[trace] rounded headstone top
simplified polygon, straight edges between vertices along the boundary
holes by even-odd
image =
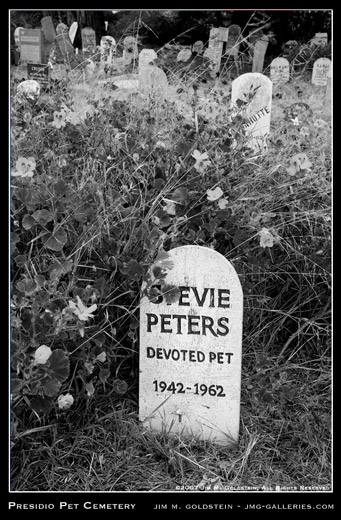
[[[177,61],[180,62],[185,62],[189,60],[192,56],[192,51],[189,49],[182,49],[179,53],[177,57]]]
[[[18,85],[17,90],[17,97],[20,103],[21,102],[27,101],[31,102],[35,102],[39,98],[40,92],[40,84],[35,80],[26,80],[24,81]]]
[[[113,47],[116,45],[116,41],[112,36],[108,35],[101,37],[100,45],[102,48],[106,48]]]
[[[68,33],[68,29],[67,25],[63,23],[59,23],[56,28],[56,34],[58,35],[66,33]]]

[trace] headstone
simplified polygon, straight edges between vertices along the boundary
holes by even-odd
[[[37,81],[40,85],[47,85],[49,84],[50,76],[50,69],[49,65],[44,64],[40,64],[28,63],[27,66],[28,79]]]
[[[195,42],[192,47],[192,52],[198,55],[202,55],[203,51],[204,45],[203,41],[199,40]]]
[[[251,32],[248,38],[249,47],[252,57],[254,53],[255,44],[258,40],[264,36],[263,30],[259,29],[258,30]]]
[[[68,29],[67,25],[63,23],[59,23],[56,28],[56,33],[57,35],[64,34],[68,33]]]
[[[75,38],[78,28],[78,24],[77,22],[73,22],[70,27],[69,32],[69,37],[72,44],[74,43]]]
[[[240,281],[232,265],[220,253],[205,247],[190,245],[173,249],[160,255],[152,267],[149,280],[144,283],[140,308],[140,359],[139,416],[145,427],[157,432],[180,436],[185,439],[193,437],[225,446],[238,442],[240,415],[241,359],[243,306],[243,296]]]
[[[207,57],[212,63],[213,67],[213,71],[217,73],[220,69],[221,59],[223,47],[224,42],[219,39],[220,35],[219,28],[212,28],[210,32],[208,47],[204,53],[204,57]]]
[[[229,27],[228,37],[225,51],[227,55],[233,56],[237,56],[238,54],[239,44],[237,43],[241,33],[241,27],[238,25],[234,24]]]
[[[139,54],[139,69],[143,67],[148,65],[153,62],[157,59],[157,55],[155,51],[152,49],[142,49]]]
[[[56,32],[53,23],[52,16],[46,16],[41,19],[41,22],[44,40],[44,45],[42,61],[46,64],[48,60],[53,47],[54,42],[56,37]]]
[[[105,72],[107,72],[113,67],[116,51],[116,42],[114,38],[108,35],[101,37],[100,46],[101,57],[100,59],[101,63],[104,68]]]
[[[310,42],[310,45],[314,45],[319,46],[319,45],[323,46],[327,45],[328,41],[328,34],[326,33],[316,33],[314,37]]]
[[[271,63],[270,68],[270,78],[273,84],[285,83],[289,81],[290,77],[289,67],[290,67],[289,61],[285,58],[279,57],[274,59]]]
[[[219,37],[218,35],[219,40],[223,42],[227,42],[228,40],[230,27],[219,27]]]
[[[327,83],[325,95],[324,106],[329,116],[331,114],[332,102],[332,67],[330,67],[329,73],[327,79]]]
[[[20,57],[21,63],[29,62],[36,63],[42,63],[42,30],[38,29],[23,29],[20,33]]]
[[[138,50],[137,41],[135,37],[131,36],[128,36],[124,38],[123,42],[124,48],[123,53],[123,57],[127,62],[134,60],[138,58]]]
[[[66,32],[62,32],[56,36],[56,45],[57,61],[61,61],[69,65],[71,64],[73,59],[75,55],[75,50],[72,44],[67,31]]]
[[[138,75],[139,81],[139,91],[142,96],[147,96],[155,101],[163,101],[168,88],[168,82],[167,77],[164,71],[158,67],[153,65],[149,65],[141,68]]]
[[[245,120],[242,126],[248,139],[248,146],[256,153],[265,150],[267,146],[266,141],[269,134],[270,128],[272,97],[272,83],[270,79],[264,75],[259,73],[246,73],[235,79],[232,83],[231,103],[244,116]]]
[[[96,35],[94,29],[93,29],[89,27],[86,27],[81,30],[82,45],[82,49],[83,53],[92,54],[94,54],[96,50]]]
[[[255,73],[262,73],[263,71],[263,67],[265,54],[269,43],[269,39],[268,36],[264,35],[262,37],[255,42],[254,51],[253,61],[252,66],[252,72]]]
[[[22,27],[17,27],[14,31],[14,36],[15,46],[17,51],[20,52],[20,36],[21,32],[25,29]]]
[[[180,51],[177,56],[177,62],[187,62],[192,56],[192,52],[190,49],[186,48],[181,50]]]
[[[328,76],[331,66],[331,60],[327,58],[318,58],[314,63],[312,77],[312,84],[319,86],[326,86],[327,84]]]

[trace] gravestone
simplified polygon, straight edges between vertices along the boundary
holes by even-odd
[[[239,45],[237,42],[240,36],[241,32],[241,27],[238,25],[234,24],[229,27],[229,28],[227,41],[225,51],[227,55],[234,56],[234,57],[238,55]]]
[[[27,66],[28,79],[37,81],[40,85],[48,85],[50,80],[50,69],[49,65],[45,64],[40,64],[28,63]]]
[[[75,50],[72,44],[67,30],[65,32],[61,32],[56,36],[55,45],[56,52],[57,62],[63,62],[69,65],[72,64],[73,59],[75,55]]]
[[[328,76],[331,66],[331,60],[327,58],[318,58],[314,63],[312,77],[312,84],[319,86],[327,86]]]
[[[227,42],[228,40],[229,35],[229,31],[230,27],[219,27],[218,39],[223,42]]]
[[[20,52],[20,36],[21,32],[25,29],[22,27],[17,27],[14,31],[14,36],[15,46],[17,51]]]
[[[263,30],[259,29],[255,31],[250,33],[248,37],[248,39],[249,49],[252,56],[254,55],[255,44],[258,40],[264,36]]]
[[[332,102],[332,67],[330,67],[327,79],[327,84],[326,89],[324,102],[324,106],[329,116],[331,114]]]
[[[194,437],[227,446],[238,442],[240,415],[241,362],[243,303],[243,296],[240,281],[233,267],[220,253],[205,247],[189,245],[176,248],[158,256],[150,272],[150,278],[143,286],[140,310],[140,357],[139,416],[145,427],[157,432],[180,436],[184,439]]]
[[[42,30],[38,29],[23,29],[20,33],[20,57],[21,63],[31,62],[34,63],[42,63],[42,48],[43,44],[42,39]]]
[[[180,51],[177,56],[177,62],[187,62],[192,56],[192,52],[190,49],[186,48],[181,50]]]
[[[86,27],[81,30],[82,48],[83,54],[94,54],[96,51],[96,35],[94,29],[93,29],[89,27]]]
[[[195,42],[192,47],[192,52],[198,55],[202,55],[203,51],[204,45],[203,41],[199,40]]]
[[[139,71],[142,67],[147,66],[153,62],[157,59],[157,55],[155,51],[152,49],[142,49],[139,54]]]
[[[310,45],[323,46],[327,45],[328,41],[328,34],[326,33],[316,33],[314,37],[310,42]]]
[[[142,67],[139,71],[138,75],[139,83],[139,91],[142,96],[147,96],[151,99],[155,101],[163,101],[164,98],[168,89],[168,82],[167,77],[164,71],[158,67],[153,65],[148,65]]]
[[[100,46],[101,57],[100,60],[101,64],[103,67],[105,72],[107,72],[113,67],[116,51],[116,42],[114,38],[108,35],[101,37]]]
[[[219,72],[220,68],[223,46],[224,42],[219,39],[220,35],[220,31],[219,28],[212,28],[210,32],[208,47],[204,53],[204,57],[208,58],[212,63],[212,67],[214,72]]]
[[[70,28],[68,32],[70,40],[73,45],[75,38],[78,28],[78,24],[77,22],[73,22],[70,27]]]
[[[270,78],[273,84],[285,83],[289,81],[290,77],[289,66],[289,62],[286,58],[278,57],[273,60],[270,65]]]
[[[135,37],[131,36],[128,36],[124,38],[123,43],[124,46],[123,55],[124,60],[129,63],[133,60],[137,59],[138,57],[138,50],[137,41]]]
[[[51,16],[46,16],[41,19],[41,23],[42,27],[44,42],[44,46],[42,59],[43,63],[47,63],[48,60],[53,47],[54,42],[56,37],[56,33]]]
[[[236,111],[241,113],[245,120],[242,126],[248,139],[248,146],[256,153],[265,150],[267,146],[266,141],[269,134],[270,128],[272,97],[272,83],[270,79],[264,75],[259,73],[246,73],[235,79],[232,84],[231,102]]]
[[[264,59],[265,55],[269,42],[269,37],[265,35],[264,34],[261,38],[256,41],[254,47],[254,51],[252,67],[252,72],[255,73],[262,73],[263,71]]]

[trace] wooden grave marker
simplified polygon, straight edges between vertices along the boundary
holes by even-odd
[[[327,58],[318,58],[314,63],[313,67],[312,80],[312,84],[313,84],[317,86],[327,86],[328,78],[329,72],[330,74],[331,64],[331,60]]]
[[[274,85],[275,84],[285,83],[289,81],[290,77],[290,72],[289,70],[290,66],[289,62],[286,58],[278,57],[271,61],[270,68],[270,78]]]
[[[248,146],[256,153],[264,151],[267,147],[266,141],[269,134],[270,128],[272,97],[272,83],[270,79],[264,75],[259,73],[246,73],[235,79],[232,83],[231,101],[236,110],[241,112],[245,119],[243,124],[243,128],[248,139]]]
[[[227,446],[238,442],[240,415],[241,365],[242,340],[243,296],[240,281],[232,265],[219,253],[209,248],[191,245],[176,248],[160,254],[151,269],[149,280],[143,284],[140,311],[140,370],[139,393],[139,416],[145,427],[156,432],[178,435],[185,439],[195,437],[200,440],[208,440],[217,444]]]

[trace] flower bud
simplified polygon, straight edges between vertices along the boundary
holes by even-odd
[[[49,346],[43,345],[39,347],[38,347],[34,355],[36,364],[45,364],[49,358],[52,353],[52,351]]]

